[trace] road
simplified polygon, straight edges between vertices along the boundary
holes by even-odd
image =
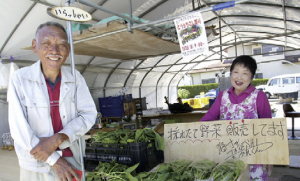
[[[278,102],[280,101],[277,99],[269,99],[269,101],[272,109],[273,108],[277,108],[278,110],[275,117],[280,118],[280,117],[284,117],[283,106],[283,104]],[[295,111],[300,112],[300,104],[299,100],[297,103],[297,101],[293,101],[291,104]],[[300,130],[300,118],[295,118],[295,121],[294,126],[296,130]],[[292,128],[292,118],[287,118],[287,128],[290,129]],[[298,136],[300,136],[299,134]]]

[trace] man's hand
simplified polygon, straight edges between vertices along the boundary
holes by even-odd
[[[39,142],[30,152],[31,155],[34,155],[34,158],[40,161],[41,161],[45,162],[48,158],[57,148],[62,142],[68,139],[68,136],[64,134],[54,134],[54,135],[50,137],[40,138],[40,140]]]
[[[61,157],[57,160],[57,162],[53,165],[53,169],[56,175],[59,180],[60,181],[72,181],[72,176],[76,178],[75,179],[79,181],[79,177],[77,173],[75,172],[74,168],[68,161]]]

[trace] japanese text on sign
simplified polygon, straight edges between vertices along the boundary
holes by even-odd
[[[235,159],[241,159],[248,164],[287,164],[289,161],[288,156],[287,133],[286,120],[283,118],[278,118],[276,119],[262,119],[226,121],[217,121],[193,123],[186,123],[165,125],[165,154],[167,160],[174,157],[183,158],[190,157],[191,154],[194,157],[213,154],[216,158],[212,156],[212,160],[216,159],[215,161],[219,162],[220,160]],[[186,149],[184,156],[178,156],[177,152],[184,148]],[[284,153],[281,155],[276,154],[280,149]],[[287,159],[283,159],[282,157],[287,157]]]
[[[49,15],[59,19],[66,20],[82,22],[89,21],[92,19],[92,16],[87,12],[78,8],[74,7],[49,7],[47,10],[47,12]]]
[[[194,14],[187,16],[174,20],[178,37],[178,38],[180,45],[183,58],[184,57],[197,54],[202,54],[208,52],[208,46],[206,34],[205,27],[202,17],[200,13],[194,13]]]

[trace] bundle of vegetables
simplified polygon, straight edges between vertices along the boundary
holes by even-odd
[[[216,166],[213,170],[210,177],[211,178],[215,181],[235,181],[239,176],[245,167],[245,166],[244,162],[240,160],[236,161],[232,160],[228,160]]]
[[[155,143],[155,145],[156,150],[164,150],[164,141],[163,137],[162,137],[156,132],[152,129],[148,128],[143,128],[145,129],[140,129],[136,130],[135,137],[135,142],[151,142],[153,139]],[[148,147],[153,146],[149,144]]]
[[[208,159],[206,159],[202,161],[193,161],[186,169],[184,174],[190,175],[194,177],[197,180],[206,180],[210,178],[211,173],[213,169],[216,165],[216,163],[215,162]]]
[[[119,144],[117,143],[125,144],[133,142],[135,142],[135,133],[128,129],[117,129],[117,130],[110,132],[97,132],[96,136],[93,137],[90,141],[90,143],[95,142],[102,143]]]
[[[182,160],[176,160],[176,161],[168,163],[164,163],[159,166],[156,172],[142,172],[138,174],[135,178],[136,178],[140,181],[148,181],[152,180],[159,181],[192,181],[194,180],[194,176],[183,174],[185,170],[191,162],[192,161]]]
[[[118,129],[114,131],[110,132],[97,132],[96,136],[95,136],[91,139],[90,139],[89,143],[94,143],[94,142],[98,143],[121,144],[133,143],[144,142],[149,142],[153,141],[155,142],[155,146],[157,150],[164,150],[164,142],[163,137],[162,137],[157,133],[153,130],[149,128],[145,128],[143,129],[139,129],[134,132],[128,129]],[[152,147],[154,145],[150,144],[149,143],[148,147]]]
[[[120,164],[113,162],[107,163],[99,162],[99,165],[92,171],[94,172],[89,172],[86,177],[86,180],[89,181],[132,181],[136,181],[138,180],[131,175],[135,175],[135,169],[138,167],[139,163],[133,166],[128,168],[128,166],[121,164]]]

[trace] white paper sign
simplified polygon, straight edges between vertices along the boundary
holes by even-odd
[[[240,159],[246,164],[268,164],[289,165],[289,156],[288,139],[286,118],[270,118],[266,119],[256,119],[212,121],[189,123],[165,124],[164,127],[164,141],[165,145],[164,154],[165,162],[169,162],[176,159],[199,160],[209,159],[218,163],[220,163],[230,159]]]
[[[92,18],[91,14],[81,9],[74,7],[48,7],[47,12],[50,16],[60,19],[65,20],[72,21],[83,22],[90,21]]]
[[[183,58],[191,55],[200,55],[209,51],[205,27],[204,22],[202,18],[201,13],[197,12],[197,13],[182,17],[179,19],[174,20],[181,49],[182,54]]]

